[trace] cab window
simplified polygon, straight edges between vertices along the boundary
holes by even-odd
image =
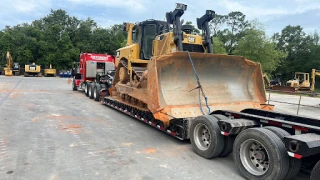
[[[156,34],[156,26],[153,24],[149,24],[144,26],[144,34],[143,47],[143,51],[144,59],[150,59],[152,55],[152,43],[155,38]]]
[[[142,32],[141,27],[137,26],[134,26],[132,33],[132,42],[136,44],[140,43],[141,41]]]

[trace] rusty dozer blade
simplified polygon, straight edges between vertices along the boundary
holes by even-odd
[[[264,86],[262,73],[260,64],[248,60],[243,57],[237,56],[221,55],[197,53],[190,53],[190,55],[204,93],[207,98],[207,102],[211,112],[215,110],[229,110],[240,111],[246,108],[261,108],[261,104],[266,103],[266,96]],[[154,114],[155,118],[162,120],[167,120],[175,118],[182,118],[195,117],[203,114],[200,108],[200,101],[202,105],[201,107],[205,115],[209,113],[204,98],[199,90],[195,73],[189,58],[187,52],[176,52],[170,54],[152,58],[148,65],[148,107]]]

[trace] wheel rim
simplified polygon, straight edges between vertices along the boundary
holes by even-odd
[[[88,91],[90,97],[91,95],[91,88],[89,88],[89,93]]]
[[[87,93],[87,85],[85,85],[85,93]]]
[[[201,150],[207,150],[209,147],[211,143],[211,134],[208,127],[204,124],[200,123],[196,125],[194,132],[194,138],[196,146]]]
[[[93,93],[94,98],[96,99],[97,94],[96,93],[96,88]]]
[[[269,155],[266,149],[263,145],[263,144],[258,141],[254,139],[248,139],[241,144],[240,149],[240,157],[242,164],[245,168],[247,171],[256,176],[260,176],[265,174],[268,171],[269,167]]]

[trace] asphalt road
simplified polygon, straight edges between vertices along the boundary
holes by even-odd
[[[236,169],[231,156],[209,160],[200,157],[194,153],[189,141],[180,141],[141,122],[89,99],[81,92],[75,92],[71,90],[70,80],[58,78],[32,77],[10,77],[0,76],[0,179],[47,179],[51,180],[70,179],[135,179],[139,180],[164,179],[199,179],[230,180],[243,179]],[[308,179],[308,174],[300,173],[296,179]]]

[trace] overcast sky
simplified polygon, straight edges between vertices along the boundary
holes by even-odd
[[[124,22],[135,22],[142,21],[146,19],[155,19],[164,20],[165,13],[174,9],[176,2],[180,2],[188,5],[188,9],[183,16],[184,21],[191,21],[195,23],[196,18],[202,16],[207,8],[213,10],[218,14],[227,14],[232,11],[240,11],[246,15],[248,20],[252,20],[256,18],[265,25],[265,29],[269,35],[280,31],[287,25],[301,25],[307,33],[311,33],[320,30],[320,0],[178,0],[180,1],[172,0],[1,0],[0,21],[0,29],[2,29],[7,25],[13,26],[19,23],[27,22],[29,23],[35,19],[39,19],[49,14],[51,9],[55,10],[60,8],[67,11],[71,16],[75,16],[80,19],[84,19],[90,17],[103,27],[107,27],[116,23],[121,24]]]

